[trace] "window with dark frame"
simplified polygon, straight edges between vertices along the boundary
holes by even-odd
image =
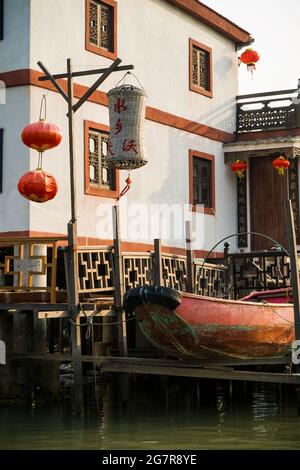
[[[201,204],[206,208],[211,208],[213,204],[212,203],[212,161],[194,156],[193,159],[193,205]]]
[[[200,48],[193,44],[192,55],[192,80],[193,84],[208,91],[211,91],[210,86],[210,53],[207,51]]]
[[[110,168],[107,163],[108,142],[109,134],[90,128],[88,136],[88,148],[89,170],[89,180],[90,186],[113,191],[116,190],[116,177],[114,169]]]
[[[104,49],[110,52],[114,52],[114,10],[113,6],[99,0],[89,0],[89,39],[90,45],[94,46],[98,48]]]
[[[209,47],[194,40],[190,38],[189,41],[189,62],[190,71],[189,84],[190,90],[208,97],[213,98],[213,88],[212,65],[212,49]]]

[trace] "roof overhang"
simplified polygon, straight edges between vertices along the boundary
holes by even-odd
[[[253,41],[251,34],[217,12],[197,0],[166,0],[166,1],[183,10],[221,33],[235,42],[238,50],[241,47],[252,43]]]
[[[287,158],[294,158],[300,156],[300,139],[296,137],[286,137],[282,138],[278,138],[243,142],[239,142],[230,144],[223,144],[225,163],[231,162],[238,159],[241,160],[251,157],[262,157],[280,153],[284,153]]]

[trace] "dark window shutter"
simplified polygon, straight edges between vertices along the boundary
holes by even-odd
[[[194,157],[193,160],[193,204],[203,204],[205,208],[210,208],[212,204],[212,187],[211,183],[212,177],[212,167],[211,161],[202,158]]]

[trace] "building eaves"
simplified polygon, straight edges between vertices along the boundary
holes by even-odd
[[[169,3],[183,10],[191,15],[224,35],[232,40],[236,43],[237,49],[241,46],[251,44],[253,41],[251,34],[220,14],[215,11],[206,5],[196,0],[164,0]]]

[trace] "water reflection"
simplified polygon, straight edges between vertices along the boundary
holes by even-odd
[[[222,383],[207,389],[200,386],[200,393],[192,394],[192,386],[185,398],[182,388],[178,387],[168,407],[161,400],[159,394],[147,389],[133,395],[127,409],[120,407],[117,403],[109,385],[102,385],[95,389],[95,395],[85,419],[78,419],[71,415],[68,409],[60,408],[44,409],[36,405],[34,409],[8,409],[0,408],[0,449],[200,449],[300,449],[300,421],[296,414],[296,406],[293,392],[288,400],[283,400],[277,387],[249,386],[246,391],[235,383],[231,389],[227,383]]]

